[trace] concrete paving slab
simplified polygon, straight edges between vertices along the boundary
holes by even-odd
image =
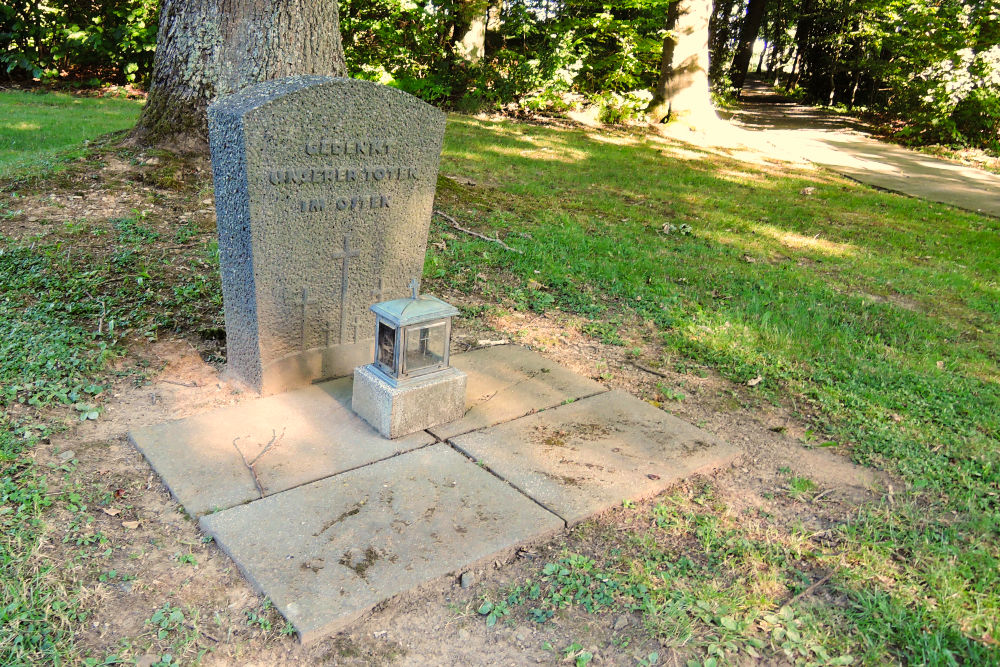
[[[564,528],[561,520],[442,443],[201,518],[201,524],[259,591],[267,595],[296,628],[303,642],[314,641],[338,630],[383,600],[529,541],[544,539]]]
[[[385,439],[350,410],[351,378],[342,378],[303,389],[251,401],[183,419],[134,430],[129,433],[130,440],[144,455],[188,513],[194,516],[248,502],[266,496],[432,443],[435,439],[424,431],[396,440]]]
[[[487,429],[451,438],[451,443],[572,525],[621,503],[625,499],[637,500],[655,495],[686,476],[720,467],[732,461],[741,452],[737,448],[632,396],[619,391],[610,391]]]
[[[467,374],[466,409],[464,417],[456,421],[430,428],[429,431],[442,440],[464,433],[501,423],[574,400],[607,391],[603,385],[575,373],[525,348],[514,345],[489,347],[451,357],[452,365]]]

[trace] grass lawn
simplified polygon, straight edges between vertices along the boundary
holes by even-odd
[[[754,165],[706,155],[699,159],[646,135],[612,135],[452,118],[443,168],[487,187],[461,187],[450,181],[438,200],[457,217],[525,251],[510,255],[483,241],[459,240],[429,256],[426,271],[460,290],[477,291],[521,309],[557,308],[589,316],[593,335],[622,344],[622,324],[639,319],[654,323],[665,347],[660,364],[684,359],[707,364],[737,383],[750,383],[769,401],[792,404],[817,435],[816,445],[836,447],[856,460],[896,474],[906,487],[890,501],[864,506],[841,524],[836,548],[805,547],[848,602],[834,608],[807,610],[819,629],[813,640],[870,662],[893,659],[938,664],[953,659],[996,660],[1000,626],[1000,364],[1000,221],[905,197],[881,193],[820,173],[776,175]],[[703,625],[701,636],[740,635],[727,626],[752,627],[763,612],[778,609],[785,594],[749,598],[743,586],[717,592],[707,615],[697,605],[718,582],[713,570],[635,572],[636,553],[623,559],[610,544],[603,573],[624,586],[642,583],[662,597],[650,609],[654,629],[667,609],[667,626]],[[713,531],[704,548],[712,561],[772,560],[777,543],[764,548],[758,537],[685,500],[662,511],[687,513],[686,529],[707,520]],[[792,560],[772,574],[796,591]],[[476,283],[484,269],[503,280]]]
[[[72,156],[62,154],[69,149],[75,155],[82,154],[83,142],[107,133],[130,128],[138,118],[141,102],[119,98],[85,97],[67,94],[5,91],[0,96],[0,179],[16,178],[20,174],[38,173]]]
[[[577,615],[639,614],[644,638],[699,663],[765,658],[820,663],[987,664],[1000,658],[1000,221],[862,187],[823,171],[798,171],[704,152],[639,132],[601,132],[451,116],[435,206],[467,226],[500,238],[523,254],[456,232],[436,215],[424,274],[431,288],[467,296],[464,318],[486,322],[493,316],[528,312],[572,316],[584,335],[605,346],[619,346],[648,368],[685,372],[716,371],[736,393],[762,406],[783,405],[805,429],[803,448],[827,448],[883,471],[894,481],[876,500],[852,507],[829,530],[813,531],[760,510],[737,514],[721,503],[711,480],[621,511],[619,524],[596,521],[573,531],[564,553],[490,596],[479,609],[489,623],[572,624]],[[0,226],[0,402],[10,412],[0,445],[0,563],[0,662],[12,664],[74,654],[72,635],[85,609],[57,564],[33,558],[46,518],[56,505],[85,522],[87,493],[52,495],[46,485],[72,470],[42,471],[30,458],[31,447],[59,424],[50,406],[66,405],[68,414],[98,417],[112,379],[105,362],[143,339],[170,332],[192,335],[218,327],[221,305],[211,227],[180,220],[168,204],[180,196],[193,209],[209,186],[207,172],[177,188],[177,175],[195,173],[161,154],[143,178],[147,195],[121,174],[105,182],[105,193],[149,199],[129,215],[54,218],[26,236],[5,222],[25,220],[23,206],[87,180],[103,161],[142,158],[106,147],[91,155],[89,163],[28,185],[0,177]],[[787,471],[789,499],[819,499],[815,482]],[[586,664],[585,645],[553,646],[560,656]],[[95,537],[79,551],[99,560],[107,546]],[[617,633],[605,642],[623,651],[629,639]],[[86,115],[69,124],[96,127]],[[659,404],[679,399],[665,388]],[[167,255],[156,243],[182,248]]]

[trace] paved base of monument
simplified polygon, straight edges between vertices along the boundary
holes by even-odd
[[[454,356],[452,364],[469,375],[465,415],[459,420],[391,442],[350,412],[351,380],[346,378],[129,433],[133,443],[143,452],[188,513],[201,516],[201,526],[234,561],[256,589],[269,597],[306,642],[330,635],[385,599],[536,541],[617,505],[657,494],[685,476],[723,466],[739,455],[736,448],[627,394],[607,389],[522,348],[507,345]]]

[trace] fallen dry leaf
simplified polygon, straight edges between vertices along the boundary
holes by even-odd
[[[122,526],[127,529],[135,529],[139,527],[140,523],[139,521],[122,521]]]
[[[754,378],[750,380],[748,380],[746,384],[751,387],[756,386],[761,383],[763,379],[762,376],[759,375]]]
[[[111,516],[115,516],[119,514],[120,514],[120,510],[116,508],[102,508],[102,510],[106,515]]]

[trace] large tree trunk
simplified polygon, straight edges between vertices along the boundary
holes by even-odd
[[[711,101],[708,75],[709,57],[708,43],[712,4],[711,0],[679,0],[669,6],[667,20],[667,35],[664,39],[659,78],[647,113],[653,123],[686,116],[696,122],[717,120]]]
[[[734,87],[738,92],[742,90],[752,55],[753,47],[757,39],[766,8],[768,0],[749,0],[747,13],[742,24],[739,41],[730,71],[730,77]]]
[[[265,80],[296,74],[316,74],[344,76],[346,72],[339,28],[338,8],[335,0],[163,0],[149,97],[130,139],[136,144],[169,144],[183,150],[204,150],[207,145],[207,106],[217,97]]]

